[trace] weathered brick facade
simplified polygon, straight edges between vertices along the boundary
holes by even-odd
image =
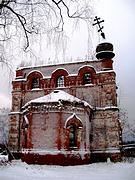
[[[73,164],[81,164],[88,163],[92,161],[106,160],[109,156],[113,160],[117,160],[120,156],[121,130],[119,120],[117,102],[116,84],[115,73],[113,69],[113,62],[112,58],[114,54],[112,49],[105,50],[101,48],[97,48],[97,56],[98,60],[67,63],[54,65],[20,68],[16,70],[16,77],[13,82],[12,101],[12,111],[10,114],[9,147],[13,152],[22,152],[22,159],[30,163],[53,164],[60,164],[64,165]],[[41,103],[38,98],[43,97],[51,93],[55,93],[55,90],[60,90],[60,92],[65,92],[80,99],[78,100],[72,101],[68,99],[66,100],[61,97],[60,96],[58,101],[52,102],[45,101]],[[71,126],[76,128],[76,135],[72,128],[70,133]],[[72,123],[66,128],[66,122],[68,125],[68,121]],[[76,139],[70,138],[70,136],[75,135]],[[110,43],[106,43],[105,47]],[[70,141],[72,142],[70,146]],[[74,143],[74,148],[72,143]]]

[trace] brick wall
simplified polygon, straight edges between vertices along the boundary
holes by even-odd
[[[13,149],[17,149],[21,140],[16,140],[20,137],[18,135],[20,126],[19,123],[23,121],[20,114],[14,114],[17,112],[21,112],[21,108],[28,102],[33,99],[43,96],[49,93],[55,89],[60,89],[65,91],[72,95],[77,97],[88,102],[94,108],[92,119],[90,124],[87,123],[84,125],[83,138],[87,141],[79,146],[81,147],[89,149],[91,145],[92,150],[99,149],[104,150],[108,148],[119,148],[120,138],[120,130],[118,118],[118,109],[113,108],[115,105],[117,108],[117,98],[115,73],[112,66],[113,61],[108,59],[109,60],[104,60],[81,62],[45,66],[37,67],[25,68],[17,70],[16,74],[16,78],[13,82],[12,103],[12,114],[10,117],[10,131],[9,142],[10,146],[13,146]],[[63,124],[59,124],[59,118],[66,119],[69,114],[63,113],[58,113],[58,114],[48,111],[50,112],[37,112],[32,115],[32,122],[31,126],[32,130],[30,133],[31,138],[29,141],[29,147],[36,148],[36,147],[45,148],[44,144],[47,144],[48,148],[56,148],[60,149],[66,147],[65,142],[65,130],[58,127],[63,127]],[[92,75],[92,83],[84,85],[82,81],[83,76],[84,72],[90,72]],[[56,78],[60,75],[64,75],[64,87],[56,87]],[[38,77],[40,82],[39,88],[31,89],[32,77]],[[85,114],[80,118],[85,120]],[[58,138],[60,135],[60,139]],[[91,140],[91,144],[89,143]],[[38,126],[43,125],[40,127]],[[46,137],[42,138],[39,137]]]

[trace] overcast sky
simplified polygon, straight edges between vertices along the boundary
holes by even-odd
[[[117,82],[119,89],[118,91],[119,93],[121,107],[127,110],[130,123],[131,122],[135,122],[134,114],[135,100],[135,95],[134,91],[135,85],[135,60],[134,56],[135,48],[135,22],[134,24],[135,18],[135,0],[98,0],[98,6],[96,10],[98,16],[105,20],[104,27],[104,31],[106,35],[106,41],[113,43],[114,49],[116,55],[114,59],[114,68],[117,74]],[[83,34],[85,34],[85,30],[81,26],[78,32],[77,32],[79,36],[74,37],[74,40],[70,44],[70,48],[68,49],[68,53],[69,57],[76,58],[80,57],[84,58],[86,54],[87,44],[87,37]],[[7,105],[11,99],[11,95],[10,82],[8,82],[8,76],[6,71],[1,71],[1,75],[0,96],[0,102],[1,106],[3,105]]]
[[[107,36],[107,39],[110,43],[111,41],[114,45],[115,53],[116,55],[114,59],[114,67],[116,71],[117,78],[117,82],[119,89],[119,96],[121,107],[127,110],[129,119],[132,123],[135,123],[134,110],[135,112],[135,90],[134,92],[135,84],[135,59],[134,55],[135,49],[135,22],[134,24],[135,18],[135,1],[133,0],[100,0],[100,2],[104,2],[99,6],[99,13],[105,20],[105,32]]]

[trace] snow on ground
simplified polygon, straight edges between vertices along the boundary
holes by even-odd
[[[5,166],[0,166],[0,180],[135,180],[135,162],[131,163],[126,162],[118,163],[94,163],[89,165],[75,166],[68,166],[64,167],[60,166],[37,165],[27,165],[27,164],[20,161],[13,161],[12,163]]]
[[[0,153],[0,162],[3,161],[8,161],[8,155],[1,155]]]

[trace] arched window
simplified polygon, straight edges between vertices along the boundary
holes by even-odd
[[[42,87],[42,83],[43,75],[40,71],[32,71],[34,72],[30,72],[27,76],[27,87],[26,85],[28,91],[29,90],[36,88],[41,88]]]
[[[56,86],[59,87],[63,87],[64,85],[64,76],[59,76],[56,81]]]
[[[83,125],[80,119],[74,114],[70,116],[65,123],[65,127],[67,130],[67,141],[68,147],[66,147],[70,149],[70,150],[74,149],[74,150],[79,148],[80,146],[81,141],[82,137],[82,131]]]
[[[83,78],[83,84],[90,84],[92,82],[91,73],[84,73]]]
[[[83,85],[88,84],[94,84],[95,83],[96,73],[95,69],[92,67],[88,66],[84,66],[80,68],[78,72],[78,75],[79,79],[78,77],[79,84]]]
[[[69,146],[70,148],[78,146],[77,145],[77,133],[76,135],[77,131],[77,128],[75,126],[71,125],[69,129]]]
[[[34,77],[32,80],[32,89],[35,88],[39,88],[39,78],[38,77]]]

